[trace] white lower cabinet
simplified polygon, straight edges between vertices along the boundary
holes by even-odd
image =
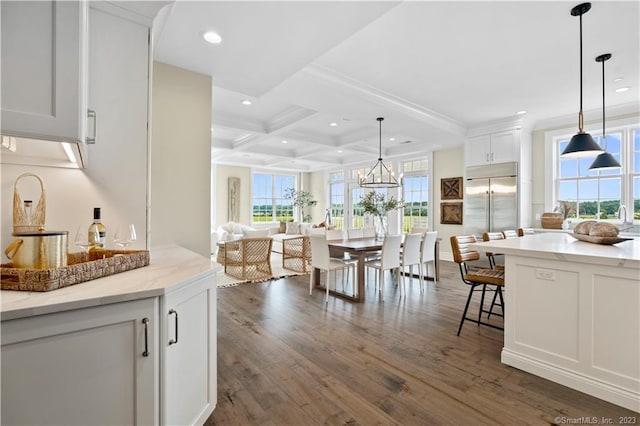
[[[1,400],[1,424],[116,425],[180,425],[203,424],[216,406],[216,297],[215,272],[175,287],[161,296],[2,321],[1,372],[2,387]]]
[[[194,282],[161,298],[160,310],[162,316],[160,344],[161,350],[161,423],[168,425],[180,425],[203,424],[216,406],[216,312],[215,307],[216,299],[214,277],[208,277]]]
[[[93,425],[158,424],[156,389],[159,384],[159,354],[156,349],[158,338],[158,298],[148,298],[133,301],[30,317],[2,322],[1,378],[2,382],[1,409],[1,424],[6,425],[24,424]]]

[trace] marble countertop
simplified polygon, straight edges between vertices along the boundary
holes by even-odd
[[[556,232],[554,233],[542,233],[515,238],[476,243],[470,246],[474,249],[483,252],[487,251],[541,258],[622,267],[640,269],[640,238],[636,238],[613,245],[602,245],[577,240],[567,233]]]
[[[144,267],[48,292],[33,292],[0,290],[0,320],[7,320],[68,310],[102,305],[164,295],[206,275],[214,273],[221,267],[208,257],[204,257],[179,246],[167,246],[150,251],[150,265]]]

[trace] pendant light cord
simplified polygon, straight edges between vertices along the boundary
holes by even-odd
[[[604,147],[605,151],[607,146],[606,140],[605,121],[605,63],[606,59],[602,61],[602,93],[603,105],[602,112],[603,137]]]
[[[583,126],[583,120],[584,122],[583,113],[583,79],[582,48],[583,50],[582,43],[582,14],[580,14],[579,17],[580,38],[579,36],[580,46],[579,50],[580,52],[580,98],[579,121],[579,133],[584,133]]]
[[[382,161],[381,146],[381,137],[382,139],[381,133],[381,129],[383,118],[378,118],[379,124],[379,161]]]

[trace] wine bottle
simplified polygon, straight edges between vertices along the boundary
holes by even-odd
[[[101,223],[101,208],[94,208],[93,217],[93,223],[89,226],[88,235],[88,240],[91,248],[104,248],[106,241],[106,230],[105,226]]]

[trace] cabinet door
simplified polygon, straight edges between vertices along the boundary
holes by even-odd
[[[86,173],[91,180],[108,185],[111,198],[117,201],[117,205],[112,205],[109,214],[110,223],[129,222],[134,223],[138,232],[138,248],[144,248],[147,216],[147,166],[148,146],[147,139],[149,68],[149,28],[98,9],[91,6],[89,10],[90,38],[89,71],[89,108],[96,111],[98,124],[97,143],[88,146],[89,164]],[[117,163],[117,174],[113,169]]]
[[[491,146],[490,163],[498,163],[518,161],[518,156],[515,132],[513,131],[506,131],[504,132],[496,133],[491,135]]]
[[[465,146],[465,160],[466,166],[473,166],[489,164],[490,163],[491,149],[491,139],[490,135],[483,135],[467,139]]]
[[[157,297],[2,322],[1,374],[3,386],[1,424],[57,424],[61,425],[154,424],[158,421],[157,389],[158,385],[157,316]],[[149,320],[145,327],[145,318]]]
[[[161,298],[161,313],[163,317],[161,327],[162,370],[161,411],[161,423],[167,425],[203,424],[213,410],[217,401],[216,378],[216,312],[215,305],[216,295],[215,276],[211,274]]]
[[[1,3],[1,86],[2,100],[1,133],[5,135],[60,141],[80,142],[83,138],[86,125],[85,65],[86,61],[86,3],[78,1],[6,1]]]

